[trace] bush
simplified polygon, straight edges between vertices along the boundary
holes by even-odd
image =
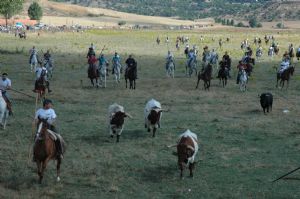
[[[257,25],[258,23],[256,18],[252,18],[249,20],[249,24],[251,28],[253,28],[257,27]]]
[[[126,23],[126,21],[119,21],[118,24],[120,26],[127,24]]]
[[[40,20],[42,18],[43,12],[41,6],[36,2],[34,2],[29,6],[28,11],[28,15],[31,20]]]
[[[245,27],[245,25],[241,22],[240,22],[235,26],[240,27]]]
[[[284,28],[284,25],[281,23],[277,23],[276,26],[278,28]]]

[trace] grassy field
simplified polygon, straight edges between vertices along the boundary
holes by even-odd
[[[7,72],[13,83],[14,89],[33,95],[34,74],[30,73],[28,62],[28,50],[34,45],[40,50],[51,49],[55,62],[55,73],[51,83],[53,91],[48,97],[54,101],[54,107],[59,118],[58,127],[68,146],[62,165],[61,182],[56,183],[54,162],[48,165],[43,184],[37,184],[36,165],[28,160],[28,150],[32,142],[32,128],[31,124],[35,106],[35,100],[16,93],[10,92],[13,99],[15,116],[9,119],[9,125],[5,131],[0,130],[0,198],[149,198],[153,199],[166,198],[300,198],[299,184],[300,172],[291,175],[292,179],[270,183],[273,179],[299,166],[300,130],[300,75],[298,62],[288,90],[275,88],[275,71],[273,67],[278,65],[281,55],[272,60],[266,56],[255,66],[253,75],[249,82],[247,92],[242,93],[235,83],[236,63],[243,53],[240,49],[240,42],[247,37],[251,40],[256,36],[262,37],[266,34],[274,34],[281,47],[281,52],[286,49],[289,42],[293,42],[295,46],[299,46],[299,32],[260,32],[238,29],[232,30],[212,30],[204,32],[128,31],[115,31],[111,30],[95,31],[81,34],[69,33],[43,34],[39,37],[35,34],[28,35],[28,40],[19,40],[12,35],[0,34],[0,65],[1,72]],[[220,56],[227,50],[234,59],[232,77],[226,88],[222,88],[217,80],[213,78],[211,90],[207,92],[202,89],[195,90],[196,77],[189,78],[185,77],[183,47],[178,53],[175,49],[175,38],[179,35],[185,35],[191,38],[190,44],[198,44],[201,53],[204,45],[217,48],[217,39],[231,37],[231,42],[224,44],[223,49],[217,49]],[[95,43],[97,55],[105,44],[105,54],[110,60],[116,49],[121,55],[123,63],[131,52],[138,62],[138,73],[137,90],[125,90],[124,79],[119,85],[115,85],[110,74],[106,89],[92,88],[86,74],[87,65],[85,57],[87,49],[91,42]],[[188,128],[199,137],[200,151],[197,158],[198,162],[193,179],[189,178],[186,171],[184,180],[180,180],[176,157],[171,154],[176,148],[170,149],[165,146],[176,143],[178,135]],[[118,144],[109,137],[107,126],[107,107],[114,102],[121,104],[134,118],[126,120],[125,128]],[[157,99],[168,112],[163,114],[162,126],[154,140],[143,127],[143,110],[146,103],[151,98]],[[154,43],[158,34],[162,40],[168,35],[171,40],[169,47],[175,55],[177,68],[174,79],[166,78],[164,70],[165,58],[168,47],[163,41],[159,47]],[[266,91],[272,92],[274,96],[273,110],[270,114],[264,115],[260,106],[258,94]],[[204,42],[199,42],[200,34],[206,38]],[[287,114],[282,111],[286,109],[290,110]]]

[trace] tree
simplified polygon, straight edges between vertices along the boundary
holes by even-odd
[[[34,2],[29,6],[28,11],[28,15],[31,20],[40,20],[43,14],[43,12],[41,6],[36,2]]]
[[[235,26],[233,25],[235,24],[233,19],[231,19],[230,24],[231,26]]]
[[[254,17],[249,20],[249,24],[251,28],[257,27],[257,23],[258,23],[256,18]]]
[[[20,11],[22,10],[23,6],[24,0],[1,0],[0,3],[0,14],[4,16],[6,21],[6,28],[8,23],[7,21],[12,17],[12,16],[16,14]]]

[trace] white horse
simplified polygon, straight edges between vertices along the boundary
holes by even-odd
[[[246,91],[246,86],[248,81],[248,77],[246,71],[243,69],[241,72],[240,78],[239,81],[239,86],[241,91],[244,92]]]
[[[175,65],[173,60],[171,60],[167,62],[166,67],[167,67],[166,70],[166,74],[169,78],[170,77],[174,78]]]
[[[47,70],[47,78],[50,79],[52,78],[53,70],[53,63],[52,59],[48,59],[50,60],[44,60],[44,66]]]
[[[272,48],[271,46],[268,51],[268,56],[273,57],[274,57],[274,52],[275,54],[274,50],[273,46]]]
[[[107,65],[105,64],[101,65],[99,67],[100,84],[102,85],[103,88],[103,85],[105,89],[106,87],[106,83],[107,69]]]
[[[9,112],[7,108],[7,105],[1,93],[0,91],[0,123],[2,126],[4,130],[6,127],[7,120],[8,118]]]
[[[38,64],[38,62],[37,53],[35,52],[33,52],[30,57],[29,63],[31,68],[31,72],[35,71]]]
[[[116,83],[120,83],[121,69],[122,68],[121,64],[117,61],[118,62],[113,62],[113,67],[112,71],[113,69],[113,75],[114,73]]]

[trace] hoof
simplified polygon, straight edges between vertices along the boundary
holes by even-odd
[[[60,182],[60,177],[57,177],[57,182]]]

